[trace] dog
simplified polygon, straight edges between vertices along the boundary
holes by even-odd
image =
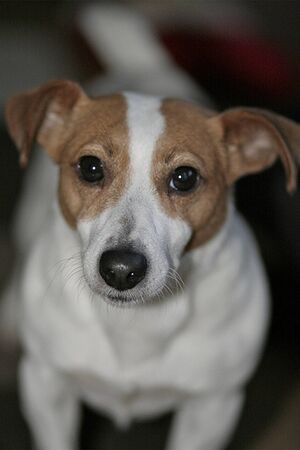
[[[234,207],[234,183],[240,177],[266,169],[279,159],[283,163],[289,193],[296,188],[300,140],[299,125],[279,115],[261,109],[237,108],[217,113],[190,78],[169,60],[141,18],[119,8],[98,5],[82,16],[82,27],[100,49],[109,69],[108,78],[95,85],[96,96],[87,95],[77,83],[64,80],[49,82],[34,90],[19,94],[8,101],[5,114],[10,134],[20,152],[21,166],[27,165],[34,141],[40,146],[29,168],[16,222],[16,239],[22,260],[7,291],[6,313],[2,322],[12,324],[17,309],[19,333],[24,350],[20,366],[20,387],[22,406],[37,448],[41,450],[72,450],[76,448],[82,400],[108,415],[120,426],[127,426],[132,420],[151,417],[173,410],[175,414],[167,444],[168,450],[207,450],[225,448],[235,427],[243,404],[245,384],[253,372],[261,355],[269,320],[269,292],[263,265],[252,233]],[[118,93],[106,94],[116,84]]]
[[[79,401],[83,400],[104,412],[120,425],[127,425],[132,419],[151,417],[171,409],[176,412],[168,443],[168,450],[221,449],[229,440],[243,403],[243,386],[253,371],[260,355],[269,317],[268,287],[255,241],[249,229],[234,207],[232,187],[237,178],[266,169],[280,158],[285,169],[288,192],[296,188],[296,157],[300,136],[299,125],[276,114],[261,109],[237,108],[218,113],[184,100],[168,99],[129,92],[91,98],[74,81],[51,81],[34,90],[16,95],[6,105],[6,119],[11,136],[19,150],[21,166],[26,166],[34,140],[44,148],[59,169],[58,196],[53,187],[57,173],[49,158],[42,161],[53,175],[52,184],[40,189],[42,193],[48,189],[52,195],[33,202],[28,196],[26,208],[29,212],[41,206],[46,213],[39,229],[28,244],[19,283],[21,335],[24,351],[20,369],[21,394],[24,411],[38,449],[70,450],[75,448],[79,421]]]

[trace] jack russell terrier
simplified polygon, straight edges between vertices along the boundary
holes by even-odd
[[[296,188],[295,154],[300,145],[300,128],[295,122],[263,110],[247,108],[230,109],[220,114],[184,100],[125,92],[91,98],[76,83],[69,81],[52,81],[32,91],[17,95],[7,103],[6,118],[11,136],[19,150],[21,165],[26,166],[34,140],[46,150],[51,159],[40,153],[29,172],[29,186],[23,202],[18,234],[26,256],[18,278],[20,332],[24,350],[20,371],[22,405],[38,450],[72,450],[76,448],[80,400],[84,401],[104,412],[121,426],[136,418],[147,418],[172,410],[176,412],[167,445],[170,450],[212,450],[224,447],[230,438],[243,403],[243,386],[254,370],[261,352],[269,316],[267,283],[255,242],[247,226],[234,208],[232,186],[239,177],[265,169],[280,158],[285,170],[289,192]],[[168,87],[172,81],[186,85],[166,63],[164,67],[164,85]],[[130,66],[116,42],[117,62],[121,57]],[[108,33],[111,27],[103,20]],[[41,225],[34,228],[35,220]]]
[[[14,97],[7,103],[6,116],[10,133],[20,152],[21,165],[26,165],[34,139],[42,146],[59,167],[58,202],[46,200],[50,207],[43,224],[31,245],[23,268],[19,293],[22,311],[21,334],[25,352],[21,365],[21,389],[24,409],[39,450],[74,450],[79,416],[79,400],[85,400],[123,425],[135,418],[148,417],[173,409],[177,410],[168,445],[171,450],[218,449],[226,443],[237,419],[243,401],[243,385],[256,365],[265,333],[268,314],[268,295],[264,273],[251,232],[233,207],[231,187],[240,176],[266,169],[279,157],[285,167],[288,191],[294,190],[296,183],[296,168],[292,152],[299,147],[300,127],[292,121],[263,110],[237,108],[218,114],[183,100],[165,99],[133,93],[122,93],[94,98],[89,98],[75,82],[55,81]],[[28,209],[39,208],[39,204],[28,204]]]

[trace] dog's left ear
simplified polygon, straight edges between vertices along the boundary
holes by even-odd
[[[66,80],[55,80],[47,83],[36,89],[19,94],[13,97],[7,102],[5,110],[5,115],[10,134],[20,152],[20,163],[23,167],[27,164],[30,152],[34,142],[37,141],[41,146],[45,148],[51,157],[58,162],[60,149],[62,142],[62,135],[67,133],[67,121],[71,118],[75,108],[79,101],[87,98],[78,84],[74,82]]]
[[[297,180],[297,167],[295,161],[299,162],[300,158],[300,125],[288,119],[268,111],[252,108],[235,108],[237,109],[228,110],[221,114],[210,119],[211,125],[225,149],[226,165],[225,169],[227,182],[231,184],[237,179],[244,175],[261,171],[273,164],[279,157],[284,167],[287,181],[286,186],[289,192],[296,190]]]

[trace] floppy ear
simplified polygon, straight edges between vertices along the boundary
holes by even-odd
[[[299,162],[300,158],[300,125],[292,121],[274,113],[264,110],[252,108],[236,108],[225,112],[210,120],[215,128],[217,124],[219,137],[226,148],[226,176],[228,184],[232,183],[237,179],[244,175],[261,171],[273,164],[278,157],[279,157],[284,167],[286,178],[286,187],[289,192],[296,190],[297,180],[297,168],[295,161]]]
[[[87,98],[77,83],[65,80],[58,80],[49,82],[36,89],[16,95],[7,102],[5,110],[5,115],[9,131],[12,138],[20,152],[20,165],[26,166],[32,146],[35,140],[42,146],[43,146],[54,160],[58,161],[61,143],[62,133],[66,132],[67,120],[71,118],[73,112],[80,99]]]

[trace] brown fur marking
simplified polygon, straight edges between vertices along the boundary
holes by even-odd
[[[82,108],[67,129],[69,138],[61,152],[60,167],[59,201],[63,213],[66,220],[71,227],[75,227],[79,219],[86,219],[94,217],[106,208],[118,200],[125,187],[127,179],[129,162],[128,145],[128,132],[126,122],[126,102],[123,96],[118,94],[91,100]],[[82,155],[93,155],[99,157],[103,163],[105,176],[103,182],[96,186],[80,180],[75,169],[76,164]]]
[[[161,111],[166,121],[166,129],[157,144],[153,161],[152,176],[159,195],[162,206],[170,216],[182,218],[193,228],[193,234],[187,248],[189,250],[202,244],[211,238],[223,224],[226,215],[227,195],[228,190],[226,184],[224,173],[221,168],[224,163],[221,159],[220,150],[214,143],[207,125],[211,113],[201,109],[194,105],[180,100],[165,100],[162,104]],[[183,194],[178,194],[168,191],[168,180],[172,172],[179,166],[192,166],[199,171],[201,178],[198,188],[194,192]]]

